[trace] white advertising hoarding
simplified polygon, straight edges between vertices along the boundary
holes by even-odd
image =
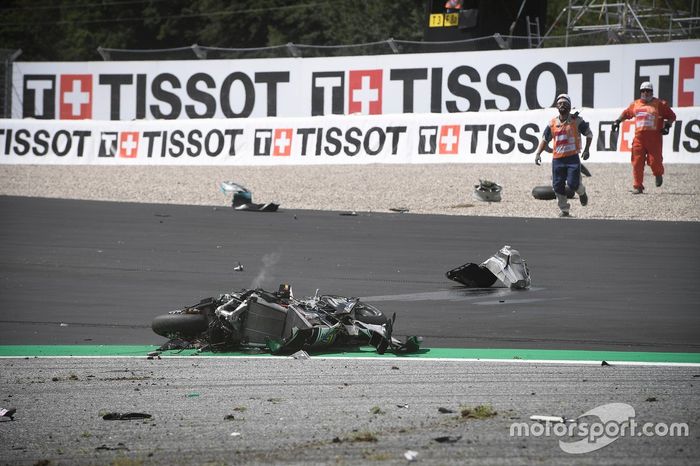
[[[557,113],[555,109],[525,111],[493,111],[444,114],[363,115],[298,118],[254,118],[240,119],[103,121],[91,120],[71,121],[26,119],[0,120],[0,164],[181,165],[270,165],[407,163],[533,163],[535,151],[545,126]],[[589,162],[629,162],[634,128],[634,120],[623,121],[619,133],[612,133],[612,123],[621,111],[582,109],[581,116],[589,123],[594,136]],[[668,135],[662,137],[665,163],[700,163],[700,107],[676,108],[677,119]]]
[[[700,40],[662,43],[542,49],[319,58],[106,62],[14,62],[13,67],[12,118],[120,120],[232,119],[278,117],[284,118],[359,114],[374,115],[481,112],[487,110],[527,111],[550,107],[558,93],[569,92],[575,106],[601,109],[626,107],[638,94],[639,83],[652,81],[657,96],[666,100],[675,108],[700,106]]]

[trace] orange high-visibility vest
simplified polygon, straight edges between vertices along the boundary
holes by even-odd
[[[557,116],[550,121],[550,129],[552,134],[553,148],[553,158],[560,158],[578,154],[580,150],[580,134],[578,128],[577,118],[567,118],[566,122],[561,122]]]
[[[646,103],[643,99],[636,99],[623,113],[624,119],[634,118],[635,126],[635,134],[644,131],[657,131],[662,128],[664,119],[672,121],[675,120],[675,114],[668,106],[665,101],[655,98]]]

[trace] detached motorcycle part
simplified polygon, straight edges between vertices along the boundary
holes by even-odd
[[[451,280],[461,283],[469,287],[484,288],[492,286],[497,281],[497,277],[490,271],[484,267],[474,263],[468,263],[446,272],[446,277]]]
[[[353,307],[352,314],[353,318],[356,320],[367,324],[382,325],[386,324],[389,320],[383,312],[373,306],[363,302],[359,302]]]
[[[171,339],[187,339],[196,338],[208,329],[208,317],[203,313],[188,313],[177,311],[178,312],[156,316],[152,322],[152,330],[159,335]]]
[[[556,199],[556,195],[554,191],[552,186],[537,186],[532,190],[532,194],[535,199],[542,200],[552,200]],[[566,189],[566,194],[568,199],[572,199],[576,193],[567,186]]]

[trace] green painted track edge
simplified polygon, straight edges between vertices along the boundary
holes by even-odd
[[[346,351],[326,352],[315,352],[311,354],[328,358],[339,357],[386,358],[407,359],[467,359],[526,360],[575,361],[613,361],[655,363],[691,363],[700,364],[700,353],[655,352],[601,351],[575,350],[505,349],[433,348],[421,349],[419,353],[404,355],[385,354],[380,356],[371,346]],[[144,357],[149,353],[157,350],[158,346],[152,345],[0,345],[0,357]],[[222,353],[200,352],[194,350],[172,351],[161,352],[161,356],[238,356],[275,357],[265,353],[255,352],[238,352]]]

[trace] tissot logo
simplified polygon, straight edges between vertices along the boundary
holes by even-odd
[[[460,125],[446,125],[444,126],[421,126],[419,129],[419,146],[418,150],[419,154],[457,154],[459,149]]]
[[[335,114],[344,114],[344,102],[343,98],[345,77],[343,72],[317,72],[312,74],[312,116]]]
[[[669,105],[673,106],[674,59],[654,59],[652,60],[636,60],[635,65],[635,71],[634,92],[633,99],[639,99],[639,88],[643,81],[650,81],[654,88],[654,95],[659,98],[667,101]]]
[[[25,75],[23,86],[23,105],[22,113],[24,118],[49,119],[55,119],[55,101],[56,95],[55,80],[55,76],[51,75]]]
[[[92,75],[60,75],[60,119],[88,119],[92,118]]]
[[[139,138],[139,132],[121,132],[119,140],[119,157],[124,158],[136,158],[138,152]]]
[[[292,140],[293,130],[290,128],[279,128],[274,130],[274,144],[273,155],[276,156],[288,156],[291,154]]]
[[[256,129],[254,139],[254,156],[269,156],[271,151],[272,139],[272,129]]]
[[[348,99],[348,113],[373,114],[382,114],[382,94],[383,90],[382,81],[382,77],[383,71],[381,69],[375,70],[349,71]]]
[[[678,76],[678,107],[700,106],[700,57],[683,57],[679,59]]]
[[[627,120],[622,122],[619,129],[620,133],[620,152],[631,152],[633,142],[635,133],[635,125],[631,120]]]

